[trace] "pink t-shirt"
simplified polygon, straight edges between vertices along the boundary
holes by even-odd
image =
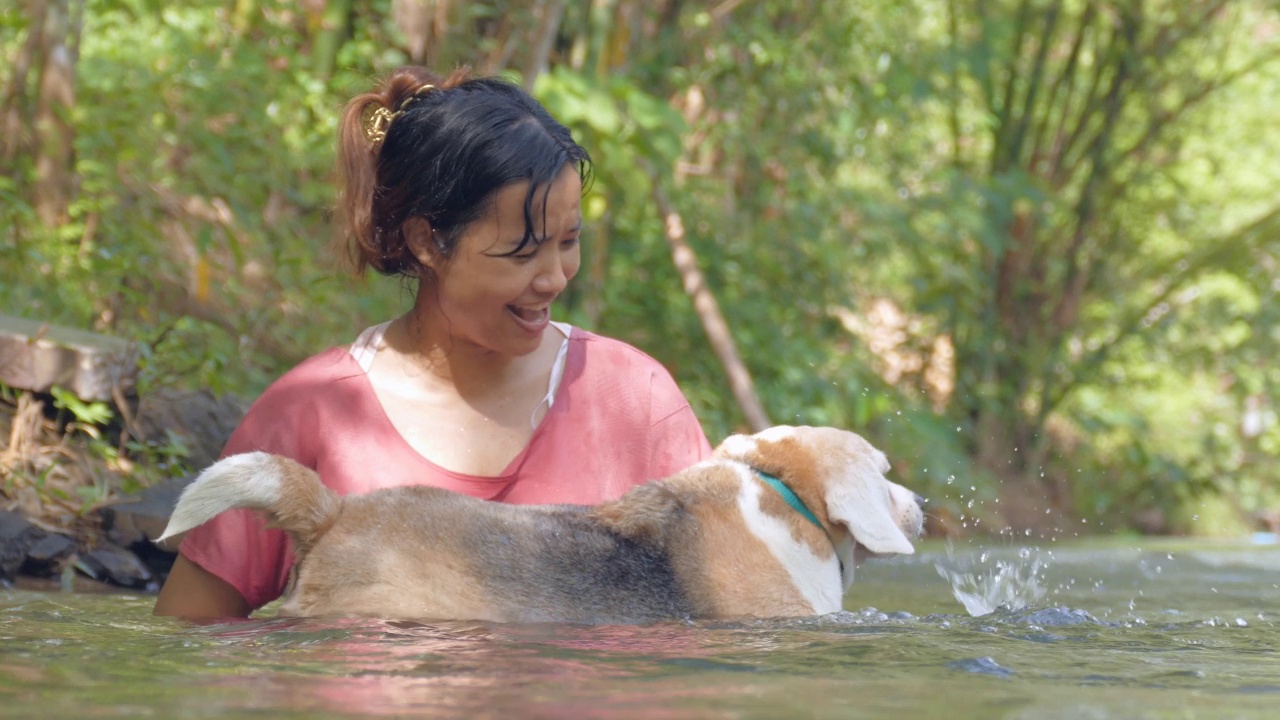
[[[224,448],[223,456],[259,450],[285,455],[317,471],[325,484],[339,494],[362,493],[386,487],[413,485],[437,486],[484,499],[521,504],[594,504],[617,498],[636,485],[670,475],[708,457],[711,448],[695,416],[670,374],[655,360],[627,344],[574,328],[569,335],[562,373],[550,405],[527,446],[498,477],[480,477],[451,472],[422,457],[403,439],[386,415],[360,363],[347,348],[337,347],[309,358],[277,380],[254,403]],[[289,539],[279,530],[268,530],[260,513],[238,510],[225,513],[189,533],[180,548],[183,556],[234,586],[252,607],[258,607],[282,595],[293,559]]]

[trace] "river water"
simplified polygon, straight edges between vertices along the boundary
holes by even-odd
[[[57,718],[137,717],[180,718],[266,717],[793,718],[1280,718],[1280,546],[1135,540],[1131,546],[1097,542],[997,548],[926,543],[918,555],[862,565],[842,614],[797,621],[663,623],[639,627],[262,619],[199,626],[150,616],[151,596],[0,591],[0,717]]]

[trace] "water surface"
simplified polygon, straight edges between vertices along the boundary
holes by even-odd
[[[153,597],[0,591],[0,716],[53,718],[136,717],[352,717],[375,716],[587,718],[1273,718],[1280,715],[1280,547],[1167,542],[1122,547],[1083,543],[993,550],[928,544],[914,557],[871,562],[861,567],[843,613],[799,621],[664,623],[640,627],[262,619],[199,626],[149,615]],[[983,600],[1003,599],[1012,607],[973,617],[953,592],[953,583],[981,613]]]

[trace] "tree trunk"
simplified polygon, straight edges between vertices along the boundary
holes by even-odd
[[[568,0],[541,0],[534,11],[537,24],[536,33],[531,44],[531,50],[523,69],[523,88],[531,93],[536,78],[548,69],[551,53]]]
[[[999,504],[997,508],[1006,527],[1019,531],[1029,530],[1039,535],[1055,535],[1065,527],[1062,518],[1071,511],[1072,499],[1045,476],[1039,464],[1043,462],[1043,454],[1031,437],[1036,432],[1030,419],[1024,417],[1014,408],[993,406],[981,411],[975,423],[976,446],[975,451],[976,465],[998,480]]]
[[[312,67],[318,76],[327,79],[332,73],[340,47],[347,34],[352,4],[351,0],[328,0],[324,6],[319,28],[314,38],[312,50]]]
[[[409,58],[413,63],[430,65],[434,59],[435,49],[439,46],[448,30],[448,18],[451,4],[449,0],[395,0],[392,4],[392,13],[395,25],[405,36]]]
[[[2,103],[3,114],[0,118],[0,142],[6,164],[10,162],[32,142],[27,130],[29,119],[27,115],[29,111],[28,90],[29,76],[32,66],[37,60],[43,45],[45,20],[48,12],[48,3],[44,0],[32,0],[29,5],[29,18],[30,22],[27,39],[14,59]]]
[[[664,220],[666,238],[671,249],[674,263],[682,278],[684,289],[693,301],[694,307],[713,349],[724,367],[733,393],[752,431],[758,432],[770,426],[770,421],[757,395],[749,372],[739,356],[729,328],[698,267],[696,255],[686,241],[682,219],[663,192],[655,173],[650,173],[653,199]]]
[[[68,0],[52,0],[48,5],[44,24],[41,29],[39,92],[34,120],[37,151],[35,166],[35,204],[38,218],[49,228],[65,222],[74,192],[74,128],[70,121],[75,99],[75,69],[72,49],[77,43],[69,37],[71,26]]]

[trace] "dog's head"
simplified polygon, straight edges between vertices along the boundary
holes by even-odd
[[[819,519],[831,537],[846,569],[844,580],[846,587],[852,582],[858,546],[875,555],[915,553],[910,539],[920,534],[924,517],[917,496],[908,489],[884,478],[890,467],[885,455],[855,433],[834,428],[777,426],[753,435],[733,435],[715,449],[715,456],[738,461],[777,477],[790,487]]]

